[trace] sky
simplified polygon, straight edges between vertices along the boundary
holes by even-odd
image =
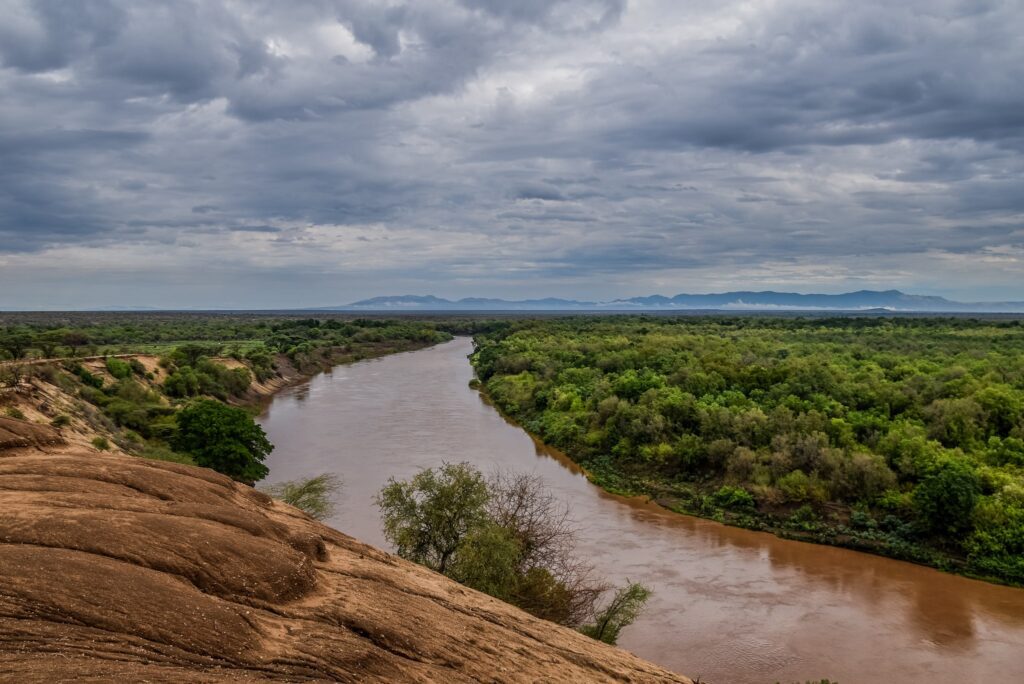
[[[0,308],[179,307],[269,308],[337,305],[376,295],[609,298],[744,289],[820,292],[894,288],[964,301],[1024,299],[1024,6],[1019,0],[685,0],[177,0],[79,0],[72,2],[0,0]]]

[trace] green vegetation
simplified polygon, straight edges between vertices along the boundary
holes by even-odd
[[[21,420],[25,420],[25,414],[19,409],[15,407],[10,407],[5,410],[5,415],[10,418]]]
[[[855,547],[1012,583],[1024,583],[1024,328],[1020,321],[923,318],[784,318],[750,317],[636,317],[555,319],[517,322],[478,335],[474,364],[483,387],[503,411],[586,467],[591,477],[609,490],[649,495],[677,510],[806,539]]]
[[[398,344],[417,346],[438,342],[448,338],[448,332],[466,328],[468,323],[458,321],[442,326],[427,321],[371,319],[336,315],[320,318],[267,314],[109,313],[58,313],[18,314],[0,314],[0,360],[88,356],[139,353],[170,356],[178,354],[175,363],[195,367],[198,357],[180,356],[182,349],[199,350],[199,356],[213,357],[224,355],[245,361],[259,377],[272,366],[274,354],[283,354],[304,373],[333,362],[325,352],[329,349],[335,363],[362,358],[393,350]],[[118,369],[123,361],[114,359],[113,366]],[[108,369],[113,377],[120,379],[118,372]]]
[[[262,463],[273,448],[262,429],[244,409],[233,407],[211,399],[198,399],[176,413],[177,432],[172,442],[176,450],[189,454],[198,465],[211,468],[243,482],[253,483],[267,476],[268,470]]]
[[[153,459],[208,466],[237,479],[253,482],[267,473],[262,461],[271,447],[247,411],[225,405],[253,403],[260,396],[251,390],[254,379],[262,383],[282,375],[292,379],[343,363],[443,341],[451,336],[434,324],[421,321],[376,320],[335,316],[322,319],[283,315],[241,314],[163,314],[44,313],[0,315],[0,387],[11,387],[35,378],[60,386],[63,391],[82,400],[73,408],[89,428],[104,435],[102,449],[109,449],[111,441],[126,452]],[[159,367],[151,372],[139,358],[119,358],[110,354],[147,354],[160,353]],[[69,415],[52,418],[55,427],[70,425]],[[37,363],[32,359],[57,357],[52,363]]]
[[[322,474],[310,478],[280,483],[267,487],[263,490],[270,495],[298,508],[317,520],[324,520],[333,515],[335,506],[334,497],[341,488],[341,481],[337,476],[329,474]]]
[[[489,479],[469,464],[447,464],[422,471],[408,481],[390,480],[377,496],[386,535],[400,556],[419,563],[475,589],[515,605],[539,617],[577,628],[595,638],[614,644],[621,629],[635,621],[650,592],[639,584],[630,584],[616,594],[607,605],[599,609],[596,602],[609,587],[590,578],[591,569],[573,557],[575,534],[569,523],[568,512],[535,476],[500,473]]]
[[[599,610],[593,623],[584,626],[579,630],[588,636],[608,644],[616,644],[619,634],[623,628],[636,620],[650,596],[652,592],[641,584],[629,582],[626,586],[618,590],[605,607]]]
[[[108,373],[116,379],[121,380],[126,379],[132,375],[132,366],[127,362],[114,357],[108,357],[105,361],[105,365]]]
[[[104,437],[95,437],[91,442],[93,447],[101,451],[105,451],[110,449],[110,445],[108,440]]]

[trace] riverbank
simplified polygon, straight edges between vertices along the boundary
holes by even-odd
[[[619,645],[655,663],[708,681],[753,684],[830,679],[848,683],[865,680],[944,683],[1013,681],[1024,665],[1024,592],[849,549],[804,543],[669,511],[644,497],[620,498],[589,482],[574,464],[510,423],[467,386],[474,375],[466,356],[473,351],[469,338],[462,338],[415,352],[346,366],[279,393],[258,421],[276,447],[265,461],[271,472],[268,484],[331,472],[345,483],[329,524],[379,548],[388,548],[373,495],[391,478],[404,479],[445,462],[466,462],[488,474],[499,469],[538,476],[568,508],[578,529],[577,554],[610,582],[640,581],[655,591],[642,616],[622,634]]]
[[[405,340],[369,347],[362,347],[357,351],[341,348],[324,349],[300,369],[286,354],[276,354],[274,360],[275,376],[265,381],[254,380],[250,387],[250,393],[239,403],[260,411],[280,391],[309,380],[320,373],[329,372],[334,368],[364,360],[379,358],[392,354],[414,351],[450,341],[450,337],[446,340],[427,342]],[[237,361],[232,364],[228,363],[229,367],[247,367],[242,363]]]
[[[998,577],[977,574],[970,571],[964,557],[941,553],[937,550],[909,542],[874,526],[859,528],[852,526],[856,517],[852,507],[830,504],[831,520],[825,519],[806,506],[777,506],[770,512],[762,513],[744,505],[740,511],[730,510],[716,503],[715,493],[720,486],[687,482],[669,483],[618,470],[610,459],[599,461],[582,461],[544,441],[543,437],[529,430],[499,404],[475,377],[469,386],[508,423],[522,430],[551,453],[558,455],[594,484],[609,494],[629,498],[641,498],[674,513],[713,521],[733,527],[772,534],[779,538],[841,548],[916,564],[983,582],[1016,588],[1024,586]]]
[[[7,372],[17,374],[12,385],[0,388],[0,415],[23,423],[26,429],[53,426],[64,444],[74,447],[191,464],[187,456],[170,451],[162,439],[163,429],[153,427],[160,416],[171,416],[175,410],[175,400],[166,389],[175,369],[163,357],[139,353],[111,356],[76,357],[5,363]],[[362,360],[421,349],[439,342],[402,339],[337,347],[322,347],[305,352],[298,358],[282,353],[273,355],[262,369],[243,357],[215,356],[209,358],[210,363],[227,373],[238,372],[249,378],[249,384],[240,391],[220,397],[221,401],[259,413],[276,393],[337,367]],[[111,371],[111,358],[132,369],[128,377],[116,377]]]
[[[815,321],[764,319],[705,319],[682,323],[637,319],[566,319],[477,335],[473,363],[494,402],[511,417],[585,466],[597,483],[611,490],[650,496],[674,510],[809,541],[856,549],[1015,586],[1024,586],[1024,509],[1020,495],[1024,482],[1024,403],[1019,362],[1023,338],[1017,328],[973,321]]]

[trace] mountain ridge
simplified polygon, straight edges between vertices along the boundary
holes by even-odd
[[[865,290],[835,294],[780,292],[768,290],[760,291],[745,290],[703,294],[682,293],[669,297],[660,294],[599,301],[575,300],[550,297],[546,298],[518,300],[473,297],[451,300],[431,295],[403,295],[375,297],[337,306],[318,308],[324,311],[416,311],[545,311],[621,311],[714,310],[737,311],[846,311],[936,312],[1024,313],[1024,301],[986,302],[960,302],[933,295],[915,295],[892,289],[883,291]]]

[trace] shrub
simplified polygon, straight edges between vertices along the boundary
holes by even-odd
[[[114,357],[108,357],[105,362],[107,371],[116,379],[121,380],[125,379],[131,376],[132,372],[132,368],[129,363]]]
[[[6,409],[5,414],[9,417],[14,419],[23,420],[25,419],[25,414],[19,409],[15,407],[11,407]]]
[[[748,510],[754,508],[755,500],[751,494],[741,487],[728,485],[724,485],[712,495],[713,502],[719,507],[736,510]]]
[[[132,372],[136,375],[142,377],[146,377],[148,372],[145,366],[136,358],[132,358],[128,362]]]
[[[811,485],[810,478],[801,470],[795,470],[776,480],[776,486],[784,495],[787,501],[799,503],[807,500],[811,494]]]
[[[197,396],[201,390],[201,384],[199,378],[193,369],[189,367],[185,367],[171,373],[165,381],[163,387],[166,394],[171,397],[184,398]]]
[[[797,529],[808,531],[817,531],[820,526],[820,518],[810,505],[805,504],[793,512],[787,520],[788,525]]]
[[[651,590],[638,583],[628,582],[626,586],[618,590],[608,604],[597,614],[594,622],[581,628],[580,631],[590,637],[608,644],[615,645],[622,629],[636,620],[651,595]]]
[[[102,378],[93,374],[84,367],[79,364],[76,364],[70,369],[86,386],[98,389],[102,388],[104,383]]]
[[[335,503],[332,498],[341,487],[341,482],[336,476],[329,474],[322,474],[310,478],[279,483],[265,488],[266,492],[288,504],[296,507],[318,520],[323,520],[333,515]]]
[[[62,414],[55,417],[51,422],[52,427],[61,428],[68,426],[71,422],[71,418],[67,414]]]
[[[110,449],[110,445],[108,440],[105,437],[99,436],[94,438],[91,442],[92,446],[101,451],[106,451]]]

